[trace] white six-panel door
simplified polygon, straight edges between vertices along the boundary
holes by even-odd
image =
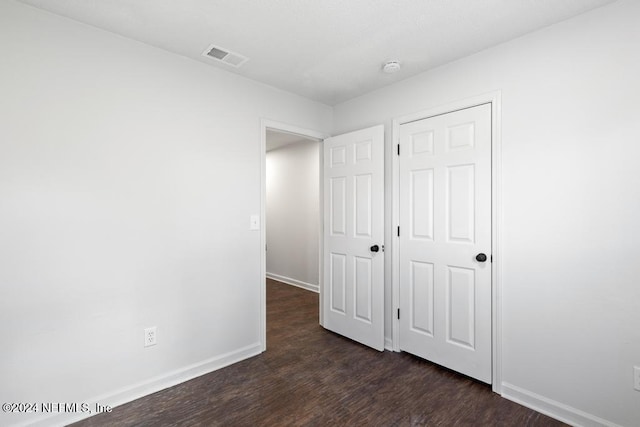
[[[383,276],[384,262],[383,243],[384,229],[383,214],[384,192],[384,129],[382,125],[326,139],[324,143],[324,237],[323,319],[324,327],[380,351],[384,350],[384,289]]]
[[[400,229],[399,246],[400,292],[400,349],[414,354],[487,383],[492,379],[491,350],[491,104],[486,104],[401,125],[399,166],[400,180]],[[484,262],[480,254],[487,256]]]

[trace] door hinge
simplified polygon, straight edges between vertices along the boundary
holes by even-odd
[[[490,255],[490,260],[491,264],[493,261],[493,257],[494,256]]]
[[[400,144],[397,144],[397,154],[399,157],[400,153]]]
[[[400,308],[398,308],[397,311],[397,318],[400,319]]]
[[[399,238],[400,234],[400,226],[398,226],[397,229],[397,235]]]

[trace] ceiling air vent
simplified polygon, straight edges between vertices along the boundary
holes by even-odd
[[[204,56],[237,68],[246,62],[248,58],[220,47],[214,45],[210,45],[202,54]]]

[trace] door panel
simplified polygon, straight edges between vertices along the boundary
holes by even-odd
[[[410,232],[413,239],[433,240],[433,194],[433,169],[423,169],[410,172],[409,210],[410,216]]]
[[[354,312],[355,318],[368,323],[371,323],[371,315],[372,309],[371,305],[372,283],[372,263],[370,258],[354,257],[355,285],[355,303]]]
[[[346,312],[346,305],[345,301],[346,289],[346,256],[343,254],[331,253],[330,260],[330,284],[329,284],[331,304],[331,310],[343,314]]]
[[[325,281],[323,289],[328,289],[329,295],[323,295],[323,312],[324,326],[328,329],[379,350],[384,348],[384,286],[383,282],[384,256],[383,252],[384,150],[384,129],[382,125],[326,139],[324,143],[324,206],[325,212],[324,239]],[[381,249],[374,253],[370,248],[376,244]]]
[[[475,272],[473,269],[448,266],[447,285],[447,315],[446,319],[447,325],[447,342],[474,349],[475,335]]]
[[[346,236],[346,177],[337,177],[330,180],[329,190],[330,192],[330,208],[329,210],[330,232],[332,236]]]
[[[410,329],[414,332],[432,337],[434,333],[434,267],[432,263],[414,261],[410,261],[410,299],[411,305],[409,313]]]
[[[473,164],[468,165],[459,165],[447,167],[446,197],[449,203],[445,208],[447,212],[448,235],[447,235],[449,242],[473,243],[475,234],[474,231],[475,219],[474,192],[474,185],[475,169]]]
[[[372,197],[371,192],[372,177],[370,173],[363,175],[354,176],[355,184],[355,196],[354,204],[356,212],[355,213],[355,236],[363,238],[371,238],[371,201]]]
[[[400,249],[400,349],[417,355],[485,382],[491,383],[491,266],[490,262],[491,238],[491,104],[479,106],[400,125]],[[488,261],[479,263],[475,257],[480,253],[487,253]]]

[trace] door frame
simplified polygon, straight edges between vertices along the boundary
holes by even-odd
[[[399,142],[400,126],[407,123],[489,103],[491,108],[491,236],[492,272],[491,276],[492,288],[492,390],[501,395],[502,361],[501,343],[502,339],[502,256],[501,252],[502,242],[501,226],[502,222],[502,207],[501,196],[502,192],[501,167],[501,91],[495,91],[489,93],[456,101],[412,114],[394,118],[392,128],[392,152],[396,152],[395,148]],[[400,282],[399,261],[399,238],[396,233],[392,233],[391,251],[392,309],[392,347],[395,352],[400,351],[399,334],[399,320],[396,314],[399,309]],[[391,221],[392,229],[399,225],[400,215],[400,184],[399,157],[394,154],[391,167],[392,177],[392,206]]]
[[[319,220],[319,292],[320,296],[319,301],[320,308],[319,313],[319,324],[323,325],[322,301],[324,293],[322,289],[323,281],[323,170],[323,141],[330,136],[318,131],[263,118],[260,124],[261,141],[260,146],[260,177],[261,185],[260,216],[261,220],[260,235],[261,260],[260,265],[261,284],[260,289],[260,333],[261,351],[266,351],[267,342],[266,337],[266,265],[266,134],[269,130],[298,135],[305,138],[319,141]]]

